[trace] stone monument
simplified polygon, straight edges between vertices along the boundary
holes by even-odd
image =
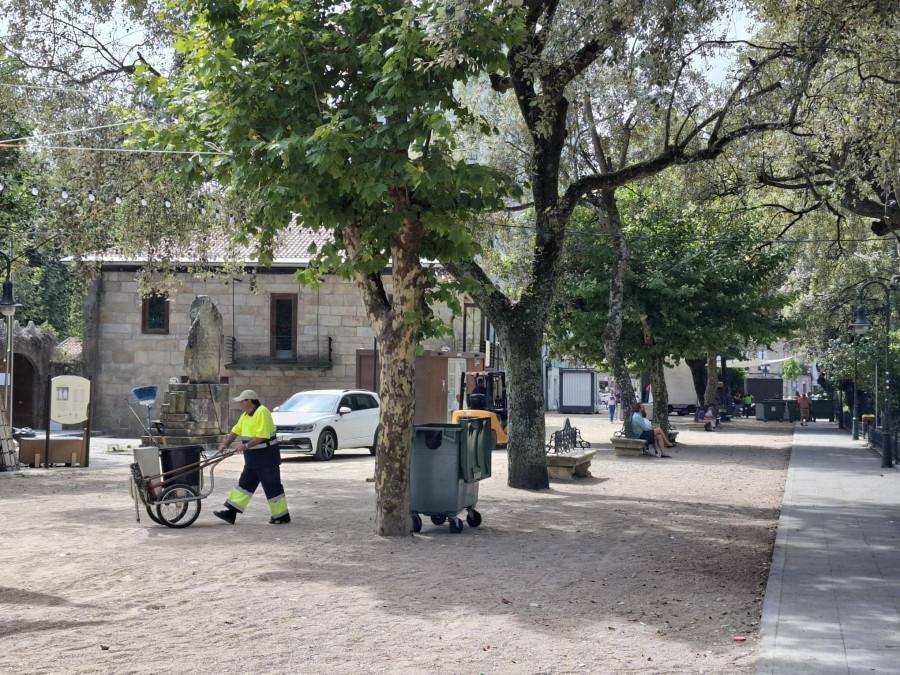
[[[224,334],[221,314],[208,296],[197,296],[190,308],[191,325],[184,357],[185,381],[169,384],[162,404],[159,421],[162,433],[160,440],[163,445],[174,446],[199,444],[210,450],[215,448],[227,433],[227,413],[228,387],[219,383],[224,347]]]

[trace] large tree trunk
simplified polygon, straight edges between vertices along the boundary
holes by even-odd
[[[651,361],[649,373],[651,384],[651,390],[653,394],[653,415],[654,419],[667,434],[670,429],[670,423],[668,413],[668,394],[665,379],[665,355],[654,356]]]
[[[407,220],[391,240],[392,268],[392,292],[388,296],[379,273],[358,273],[356,279],[376,337],[380,370],[381,427],[376,444],[375,479],[376,507],[375,529],[377,534],[385,536],[412,535],[412,525],[409,484],[411,451],[415,413],[415,357],[420,334],[419,323],[405,320],[411,316],[427,317],[431,313],[424,300],[426,282],[419,256],[424,228],[420,222]],[[356,223],[342,227],[345,246],[352,256],[360,250],[360,232]]]
[[[652,356],[649,367],[649,374],[653,399],[653,418],[665,432],[669,432],[668,405],[668,394],[665,379],[665,354]],[[644,345],[646,349],[651,350],[656,344],[646,317],[642,317],[641,321]]]
[[[623,317],[625,275],[628,263],[628,252],[614,190],[610,190],[589,198],[589,205],[600,217],[609,234],[614,258],[610,279],[609,304],[608,320],[603,334],[603,343],[607,361],[616,383],[616,390],[620,397],[621,412],[626,422],[625,426],[626,434],[630,434],[631,427],[628,420],[636,408],[637,401],[621,348],[621,337]]]
[[[716,397],[718,385],[717,358],[716,354],[710,352],[707,354],[706,367],[707,381],[704,396],[704,405],[708,406],[716,403]]]
[[[527,313],[522,313],[498,330],[504,353],[509,394],[508,409],[509,413],[508,426],[510,432],[508,450],[509,465],[508,472],[508,486],[536,490],[549,488],[549,480],[546,465],[544,404],[541,349],[544,324],[529,320]]]
[[[695,392],[695,401],[701,404],[704,400],[707,380],[706,365],[706,359],[684,359],[690,369]]]

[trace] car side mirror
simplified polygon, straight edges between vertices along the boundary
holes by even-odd
[[[347,406],[341,406],[338,411],[341,415],[352,412],[351,408]]]
[[[272,409],[272,412],[276,412],[280,410],[280,406],[277,406]]]

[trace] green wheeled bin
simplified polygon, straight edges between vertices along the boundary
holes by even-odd
[[[467,510],[466,521],[471,527],[478,527],[483,519],[475,508],[478,497],[478,482],[491,476],[491,461],[490,420],[486,418],[464,418],[457,424],[437,424],[415,425],[414,430],[410,471],[410,493],[414,532],[421,531],[423,515],[429,516],[436,526],[449,522],[450,532],[457,533],[462,532],[462,522],[459,516],[460,511]]]
[[[785,418],[785,399],[767,399],[763,401],[764,411],[763,421],[783,421]]]
[[[789,399],[785,401],[786,409],[784,421],[800,421],[800,415],[799,402],[795,399]]]
[[[826,419],[830,422],[835,421],[835,401],[831,399],[812,399],[811,413],[813,420],[822,420]]]

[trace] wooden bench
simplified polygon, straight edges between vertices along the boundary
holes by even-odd
[[[592,477],[589,469],[592,458],[595,454],[596,450],[584,450],[579,452],[573,452],[561,454],[548,454],[546,457],[548,476],[552,479],[566,479],[576,477],[583,478]]]

